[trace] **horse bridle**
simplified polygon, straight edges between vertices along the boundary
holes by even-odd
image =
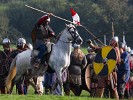
[[[70,27],[69,29],[68,27],[68,31],[74,40],[71,42],[67,42],[62,40],[58,40],[65,43],[75,43],[76,40],[80,35],[75,36],[77,35],[75,34],[77,30],[77,29],[73,27]],[[73,31],[69,31],[73,28],[75,30]]]

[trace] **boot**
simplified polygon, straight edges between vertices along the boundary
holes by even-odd
[[[39,65],[41,60],[37,58],[33,66],[36,68],[39,68]]]

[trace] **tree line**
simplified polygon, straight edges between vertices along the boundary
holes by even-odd
[[[80,16],[81,24],[85,26],[90,31],[100,39],[103,41],[103,35],[107,35],[107,42],[109,41],[112,35],[111,36],[112,28],[112,20],[113,18],[114,25],[115,35],[119,36],[119,38],[122,42],[122,33],[125,32],[126,36],[126,41],[129,46],[133,47],[132,40],[133,33],[132,35],[133,30],[132,25],[133,27],[132,19],[133,21],[133,4],[132,0],[0,0],[0,34],[0,40],[1,42],[4,37],[8,37],[11,39],[12,43],[16,43],[17,38],[22,37],[26,38],[29,41],[31,41],[30,34],[32,30],[32,29],[37,21],[37,20],[44,14],[25,7],[25,4],[29,5],[47,12],[50,12],[56,15],[72,21],[72,17],[69,9],[70,7],[74,9],[78,14]],[[56,18],[52,17],[51,19],[51,23],[50,24],[53,29],[57,35],[61,31],[65,28],[65,22]],[[94,39],[93,38],[87,31],[86,31],[81,27],[77,27],[77,30],[78,28],[80,34],[84,40],[85,43],[88,38]]]

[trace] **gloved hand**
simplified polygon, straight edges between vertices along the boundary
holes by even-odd
[[[54,35],[52,36],[55,38],[58,36]]]
[[[50,37],[54,37],[55,33],[53,32],[48,32],[48,34]]]
[[[86,43],[89,44],[93,43],[92,42],[91,39],[88,39]]]
[[[53,13],[49,13],[47,14],[49,17],[53,16]]]
[[[93,45],[92,41],[90,40],[92,39],[88,39],[86,43],[89,45]]]
[[[121,60],[121,64],[124,64],[124,60],[122,58]]]

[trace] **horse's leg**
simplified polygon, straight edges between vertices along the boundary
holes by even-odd
[[[37,87],[36,86],[31,80],[27,80],[27,81],[29,84],[30,85],[34,88],[35,91],[37,91]]]
[[[56,88],[58,84],[58,80],[57,77],[53,85],[51,91],[51,95],[52,93]]]
[[[63,91],[64,92],[63,88],[62,75],[61,71],[62,73],[62,71],[61,70],[56,72],[58,80],[57,78],[57,81],[59,84],[61,88],[61,95],[63,96],[64,95]]]

